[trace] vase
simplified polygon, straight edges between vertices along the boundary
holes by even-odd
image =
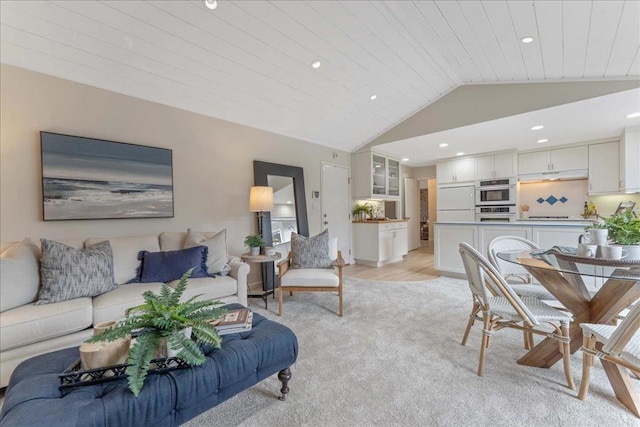
[[[250,254],[253,256],[258,256],[260,253],[260,247],[251,247],[250,250]]]
[[[161,338],[159,342],[158,349],[156,353],[156,358],[169,358],[177,356],[181,349],[175,350],[170,347],[167,342],[165,338]],[[192,334],[192,327],[186,327],[181,330],[182,334],[187,338],[190,339]]]
[[[83,369],[94,369],[122,364],[126,362],[129,352],[131,340],[131,335],[112,341],[105,341],[93,343],[83,343],[79,348],[81,362]],[[105,331],[117,325],[116,321],[97,323],[94,328],[94,336],[99,335]],[[111,372],[104,375],[112,374]]]

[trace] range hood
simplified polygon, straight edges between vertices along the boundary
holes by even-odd
[[[578,170],[554,171],[544,172],[540,173],[524,174],[519,175],[518,180],[521,182],[534,182],[539,181],[562,180],[567,180],[588,179],[588,169],[576,169]]]

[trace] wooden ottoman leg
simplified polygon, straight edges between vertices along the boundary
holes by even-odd
[[[282,396],[278,399],[283,401],[286,400],[287,395],[289,391],[288,382],[291,378],[291,373],[290,368],[286,368],[278,372],[278,379],[282,382],[282,386],[281,390]]]

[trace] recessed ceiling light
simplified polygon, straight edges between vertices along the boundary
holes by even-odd
[[[633,113],[632,113],[626,116],[626,118],[633,118],[640,117],[640,112],[635,112]]]
[[[217,0],[204,0],[204,3],[207,8],[211,10],[213,10],[217,8]]]
[[[456,156],[460,156],[466,154],[463,152],[458,152],[457,151]]]
[[[407,158],[402,158],[402,161],[405,162],[409,161],[411,159]]]
[[[370,97],[370,100],[374,100],[377,99],[377,95],[373,94],[375,95],[371,95]]]
[[[448,147],[448,144],[446,143],[442,143],[438,145],[440,146],[438,147],[443,148]]]
[[[533,131],[542,129],[545,127],[542,125],[538,125],[534,126],[530,129],[533,130],[535,130]]]
[[[289,204],[292,204],[292,201],[288,201],[285,203]]]
[[[319,60],[314,60],[313,62],[312,60],[311,66],[316,69],[320,67],[321,63]]]
[[[544,138],[546,139],[541,139],[537,140],[537,143],[543,143],[548,142],[548,139]]]
[[[535,38],[528,36],[521,38],[521,42],[527,44],[531,43],[535,40],[533,39]]]

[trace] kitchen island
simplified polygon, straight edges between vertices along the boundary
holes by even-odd
[[[407,219],[401,219],[385,220],[379,219],[380,220],[353,221],[354,239],[354,259],[357,264],[378,267],[393,262],[401,261],[408,252],[407,235]]]
[[[584,233],[584,229],[593,222],[589,221],[548,221],[534,221],[520,220],[516,222],[500,223],[476,222],[437,222],[434,226],[434,268],[442,275],[454,277],[465,277],[464,267],[458,251],[459,243],[466,242],[487,257],[487,247],[494,238],[507,235],[522,237],[531,241],[543,248],[550,248],[555,245],[577,247],[579,236]]]

